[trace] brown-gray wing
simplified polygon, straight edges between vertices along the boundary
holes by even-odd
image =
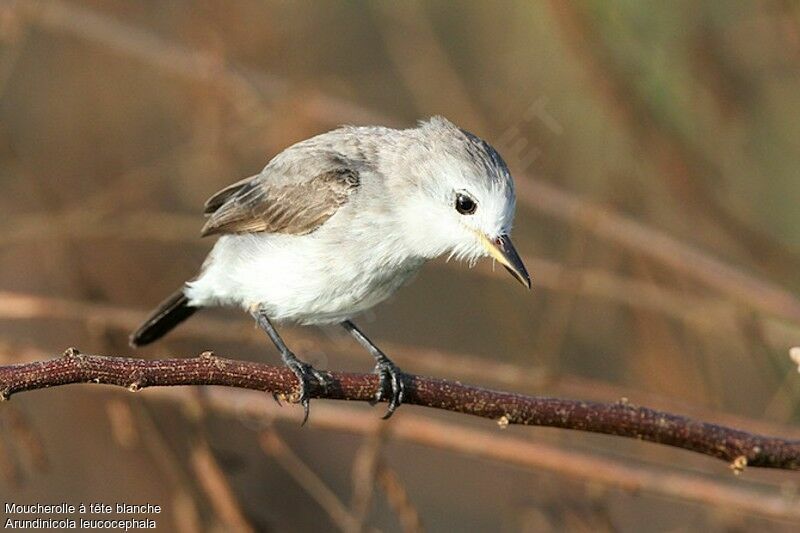
[[[320,173],[311,179],[295,183],[277,182],[264,179],[260,174],[233,184],[218,192],[206,202],[205,212],[209,217],[202,230],[203,235],[267,232],[271,233],[306,234],[315,230],[327,220],[344,204],[359,185],[359,177],[356,171],[344,167]]]

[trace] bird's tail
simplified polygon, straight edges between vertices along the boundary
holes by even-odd
[[[157,307],[139,328],[130,335],[129,342],[132,347],[140,347],[155,341],[159,339],[196,312],[200,308],[191,306],[182,288],[173,293]]]

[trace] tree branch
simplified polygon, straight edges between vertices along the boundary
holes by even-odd
[[[498,420],[501,425],[514,424],[545,426],[586,431],[639,439],[686,449],[731,462],[735,470],[753,466],[800,470],[800,441],[766,437],[633,405],[624,400],[613,404],[530,396],[481,388],[449,381],[408,374],[406,378],[406,403],[435,408]],[[296,392],[296,378],[290,370],[261,363],[225,359],[207,352],[195,358],[154,360],[81,354],[71,347],[60,358],[0,367],[0,398],[5,399],[18,392],[76,383],[96,383],[122,386],[134,391],[153,386],[198,385],[217,385],[267,391],[290,399]],[[376,375],[331,372],[332,385],[326,391],[312,385],[311,397],[370,402],[378,383]]]

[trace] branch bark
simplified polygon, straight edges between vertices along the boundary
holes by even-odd
[[[604,403],[531,396],[487,389],[439,379],[406,374],[406,403],[456,412],[497,420],[501,426],[512,424],[556,427],[633,438],[681,448],[729,461],[736,471],[752,466],[800,470],[800,441],[767,437],[630,404],[626,401]],[[271,392],[292,399],[296,391],[296,378],[290,370],[261,363],[233,360],[219,357],[209,352],[193,358],[155,360],[82,354],[70,347],[61,358],[0,367],[0,399],[8,399],[14,393],[76,383],[96,383],[122,386],[134,391],[153,386],[197,385],[219,385]],[[378,383],[374,374],[329,372],[333,384],[326,390],[312,385],[311,396],[317,398],[370,402]]]

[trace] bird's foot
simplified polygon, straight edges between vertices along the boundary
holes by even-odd
[[[291,369],[298,379],[298,390],[296,403],[301,404],[304,410],[304,417],[301,425],[304,425],[308,419],[309,413],[310,397],[309,390],[312,380],[318,386],[327,391],[331,379],[326,374],[316,369],[310,364],[303,362],[296,358],[286,359],[286,365]]]
[[[388,358],[382,358],[376,364],[375,371],[379,376],[379,384],[373,402],[373,404],[386,400],[389,403],[386,414],[381,418],[386,419],[390,418],[396,409],[402,404],[405,391],[404,373]]]

